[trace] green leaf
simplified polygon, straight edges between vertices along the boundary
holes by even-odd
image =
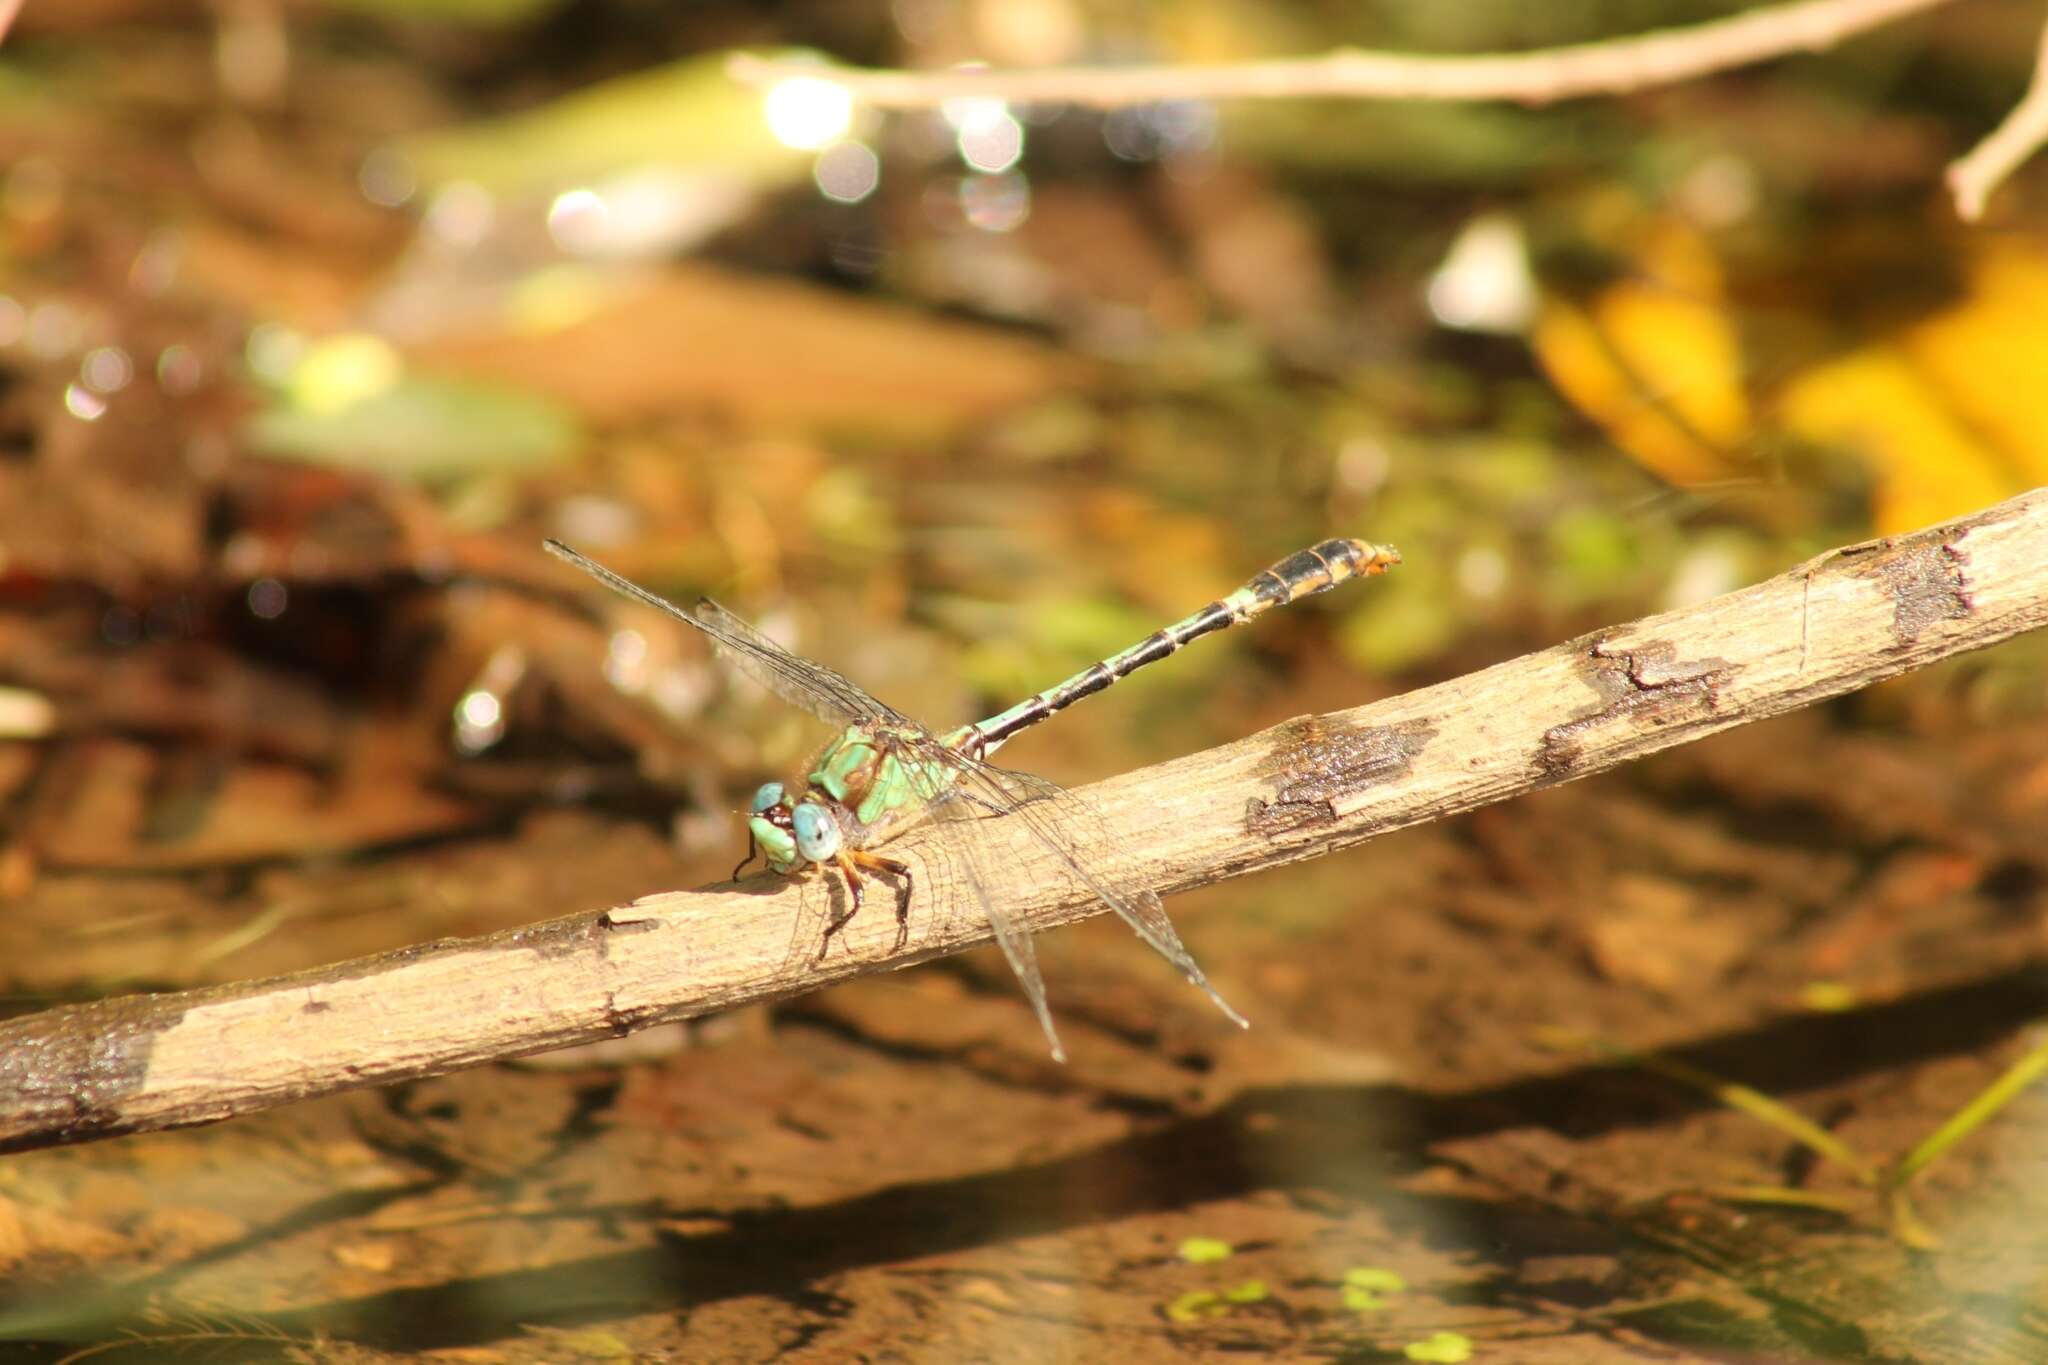
[[[814,154],[783,146],[771,133],[762,110],[763,93],[735,83],[725,74],[725,53],[715,53],[610,79],[521,113],[431,133],[402,143],[400,149],[428,185],[466,179],[496,193],[529,192],[605,179],[652,165],[723,173],[757,190],[795,183],[807,175]]]
[[[424,483],[444,483],[474,474],[528,469],[557,461],[574,452],[583,436],[570,411],[534,394],[482,382],[425,376],[406,376],[378,391],[327,411],[282,402],[252,418],[245,432],[257,450],[272,456]]]
[[[1179,1258],[1191,1264],[1208,1264],[1226,1260],[1234,1254],[1234,1247],[1227,1241],[1209,1237],[1196,1236],[1184,1239],[1177,1248]]]

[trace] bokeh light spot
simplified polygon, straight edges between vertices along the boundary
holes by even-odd
[[[80,383],[75,382],[66,386],[64,397],[65,409],[73,416],[83,421],[94,422],[106,414],[107,406],[105,399]]]
[[[1536,313],[1537,293],[1520,225],[1502,215],[1488,214],[1475,218],[1460,234],[1427,285],[1426,300],[1431,312],[1443,326],[1459,330],[1514,335],[1526,329]]]
[[[252,614],[261,620],[275,620],[285,612],[288,602],[288,591],[280,581],[273,577],[262,577],[251,583],[246,594],[247,605]]]
[[[763,97],[763,113],[773,137],[788,147],[799,150],[817,151],[841,139],[852,125],[853,104],[851,93],[842,85],[816,77],[796,77],[774,84]]]
[[[941,109],[943,117],[955,130],[957,151],[970,168],[990,174],[999,174],[1013,168],[1023,156],[1025,130],[1003,101],[997,99],[968,98],[945,101]]]
[[[584,186],[558,193],[547,212],[547,228],[556,245],[566,252],[579,255],[593,254],[603,246],[609,225],[610,211],[605,199],[595,191]]]
[[[840,203],[858,203],[872,194],[879,184],[879,159],[874,151],[861,141],[845,140],[833,144],[820,153],[813,167],[814,182],[824,196]]]
[[[335,415],[392,387],[403,376],[404,362],[397,350],[383,338],[367,333],[346,333],[325,339],[305,349],[290,375],[287,388],[294,404],[306,412]]]
[[[1005,175],[969,175],[962,180],[959,190],[960,211],[969,224],[984,231],[1003,233],[1015,230],[1028,219],[1030,211],[1030,188],[1025,176],[1013,172]]]
[[[134,365],[126,351],[118,347],[104,346],[95,348],[87,353],[81,366],[81,380],[89,388],[103,395],[112,394],[127,386],[134,376]]]

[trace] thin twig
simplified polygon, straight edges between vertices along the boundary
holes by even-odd
[[[1990,193],[2048,139],[2048,26],[2043,29],[2031,84],[2025,96],[1991,134],[1948,168],[1947,182],[1956,202],[1958,215],[1968,223],[1980,220]]]
[[[1106,108],[1171,100],[1337,97],[1459,101],[1510,100],[1531,104],[1659,86],[1792,53],[1824,50],[1856,34],[1947,3],[1952,0],[1798,0],[1684,28],[1514,54],[1444,56],[1343,49],[1316,57],[1218,65],[1063,67],[1034,69],[860,70],[737,54],[727,69],[736,79],[759,86],[801,76],[829,78],[872,107],[921,108],[962,97],[999,98],[1022,102],[1062,102]]]
[[[1797,708],[2048,624],[2048,488],[1919,533],[1837,550],[1747,590],[1580,639],[1481,672],[1338,714],[1300,718],[1238,742],[1084,789],[1105,815],[1100,858],[1111,870],[1173,892],[1352,846],[1376,835],[1600,771],[1663,748]],[[351,1088],[414,1079],[812,989],[974,947],[991,936],[977,902],[923,828],[887,846],[917,867],[912,948],[895,953],[893,916],[869,912],[842,930],[825,962],[809,960],[830,904],[823,886],[763,877],[739,889],[668,893],[499,934],[432,943],[270,980],[69,1006],[0,1023],[0,1152],[203,1123]],[[1024,927],[1040,932],[1102,911],[1082,890],[1066,886],[1013,821],[993,819],[983,831],[1026,901],[1011,910]]]
[[[827,78],[872,107],[928,108],[956,98],[993,98],[1019,102],[1060,102],[1107,108],[1174,100],[1274,99],[1332,97],[1451,101],[1509,100],[1534,105],[1599,94],[1617,94],[1660,86],[1793,53],[1825,50],[1857,34],[1942,5],[1952,0],[1799,0],[1685,28],[1513,54],[1438,56],[1344,48],[1316,57],[1211,65],[916,70],[822,67],[812,62],[737,54],[727,64],[733,78],[759,87],[798,77]],[[1979,222],[1990,193],[2048,140],[2048,26],[2044,28],[2030,91],[1991,135],[1950,166],[1946,176],[1961,219]]]

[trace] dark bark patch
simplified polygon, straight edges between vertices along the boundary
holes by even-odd
[[[184,1018],[185,1008],[170,1008],[146,996],[127,1001],[105,1001],[31,1015],[0,1028],[0,1094],[8,1095],[8,1129],[0,1132],[0,1153],[61,1144],[130,1132],[139,1125],[124,1118],[127,1098],[144,1087],[155,1041]]]
[[[1263,775],[1276,779],[1271,799],[1252,799],[1247,806],[1247,827],[1253,834],[1270,835],[1327,822],[1335,818],[1337,801],[1404,778],[1438,730],[1434,724],[1420,719],[1386,726],[1351,727],[1331,724],[1325,717],[1309,717],[1285,727],[1293,733],[1275,748],[1274,757]]]
[[[1858,570],[1858,576],[1877,580],[1893,602],[1893,635],[1901,649],[1913,645],[1923,632],[1940,621],[1968,618],[1974,607],[1962,572],[1963,557],[1959,549],[1947,543],[1930,541],[1901,547]]]
[[[1716,715],[1721,687],[1736,667],[1723,658],[1681,659],[1670,641],[1650,640],[1629,650],[1613,651],[1604,637],[1596,636],[1585,652],[1581,677],[1600,699],[1595,710],[1545,730],[1533,762],[1537,781],[1552,784],[1577,776],[1588,735],[1620,723],[1641,731],[1703,721]]]

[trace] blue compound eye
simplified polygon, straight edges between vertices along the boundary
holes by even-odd
[[[792,821],[798,852],[807,860],[814,863],[822,863],[834,857],[841,848],[841,833],[831,813],[821,803],[804,802],[795,806]]]
[[[762,814],[782,801],[784,793],[783,783],[778,782],[769,782],[762,785],[754,795],[750,809],[752,814]]]

